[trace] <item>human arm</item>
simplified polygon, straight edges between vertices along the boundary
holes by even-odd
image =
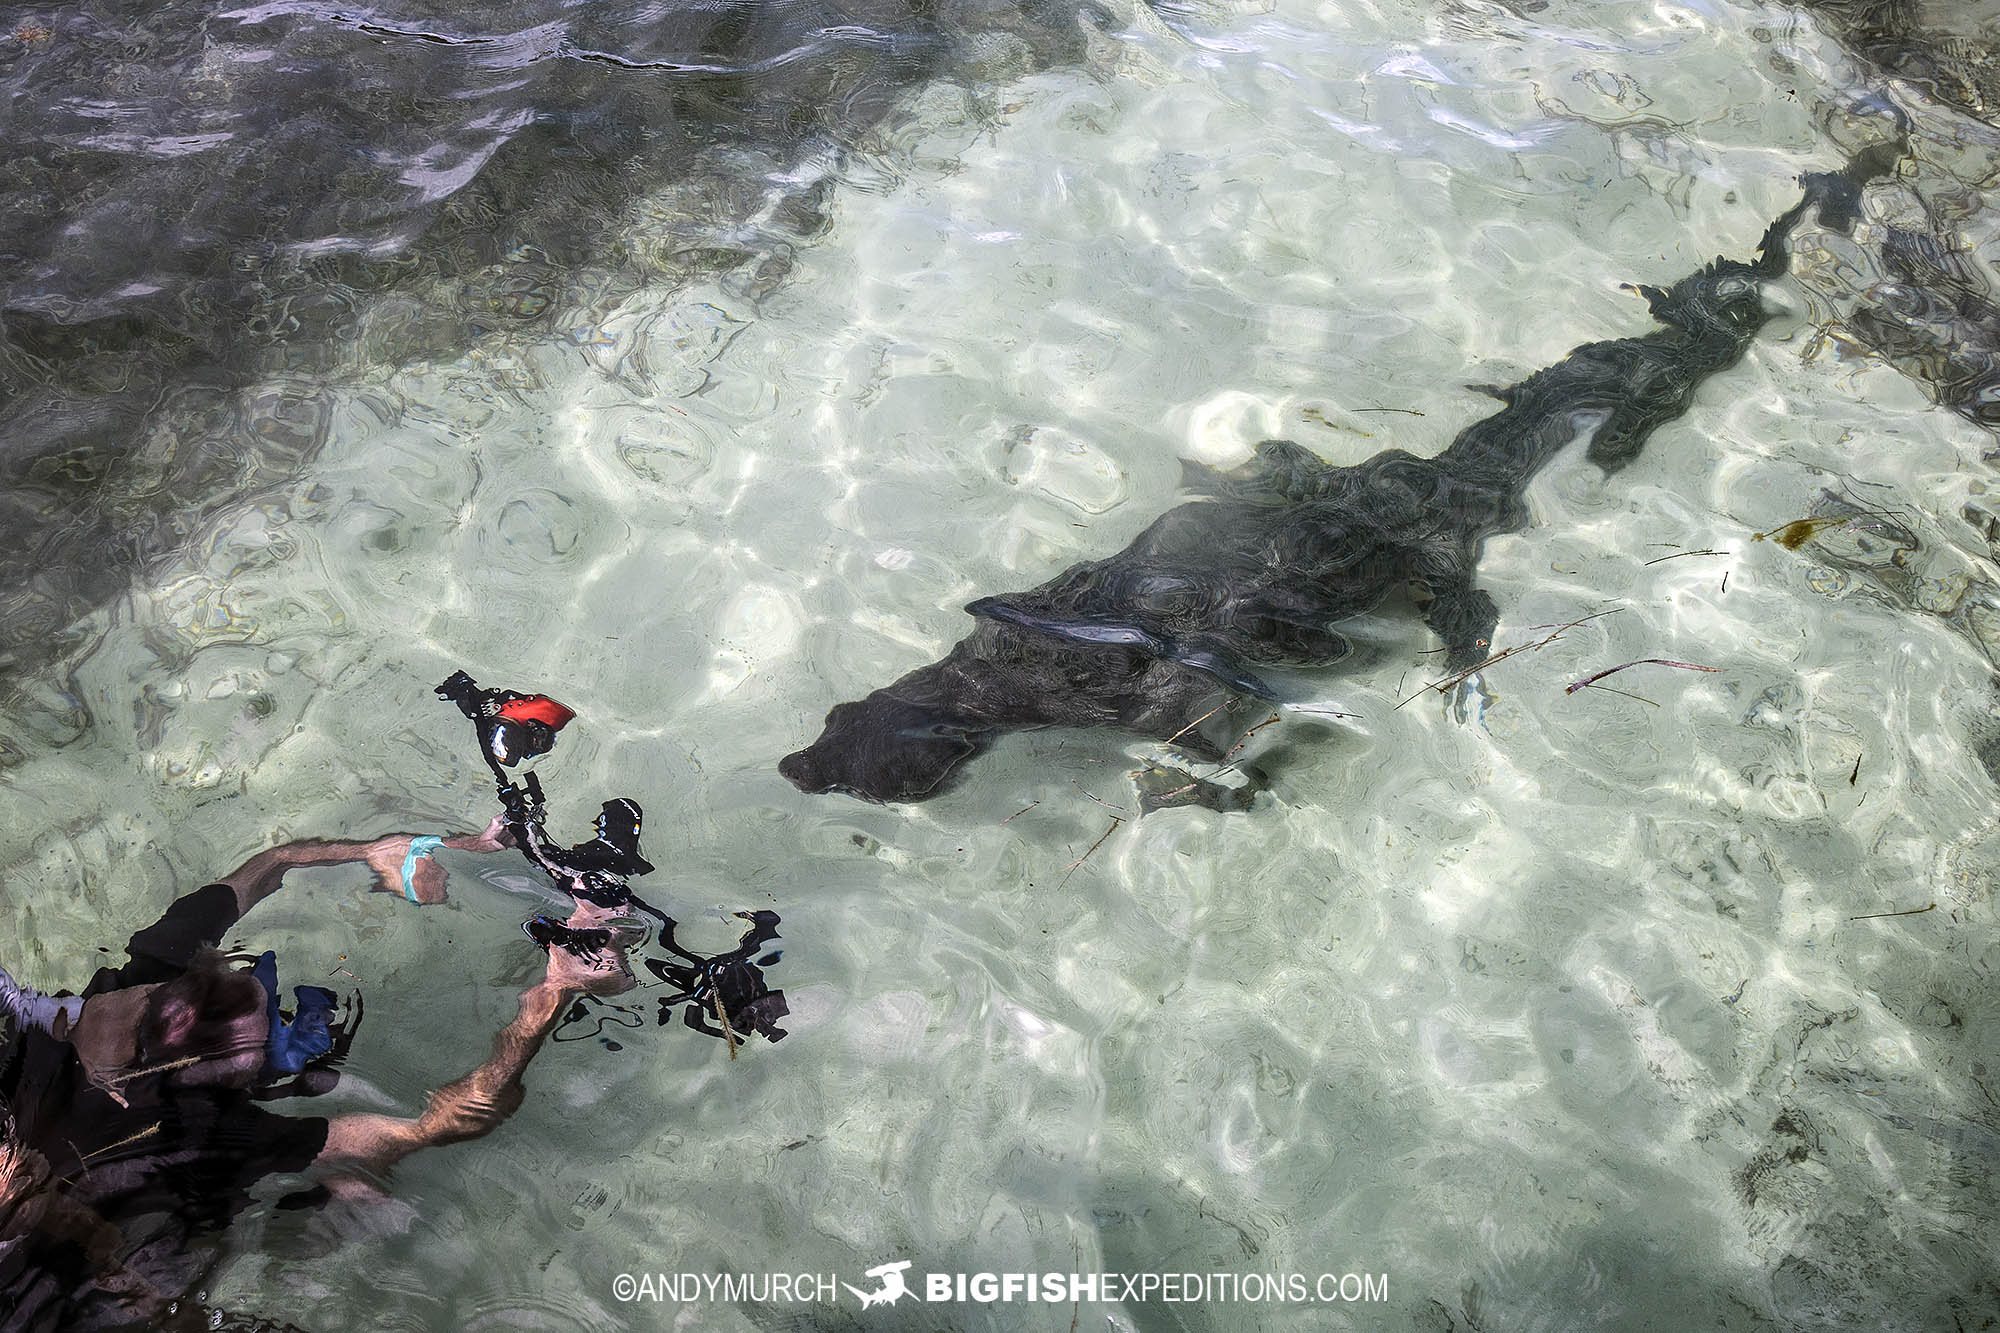
[[[337,1116],[329,1124],[326,1143],[316,1164],[365,1169],[378,1174],[415,1151],[483,1136],[511,1116],[525,1098],[521,1075],[556,1026],[574,994],[547,980],[522,993],[518,1014],[495,1038],[491,1057],[470,1073],[430,1094],[423,1112],[414,1119],[367,1113]]]
[[[365,862],[377,876],[372,891],[403,894],[402,867],[416,835],[396,832],[370,841],[302,840],[257,853],[221,881],[235,893],[238,917],[281,888],[285,872],[295,868]],[[497,817],[478,834],[456,834],[442,839],[445,848],[483,852],[497,851],[511,844],[504,817]],[[414,877],[418,901],[427,904],[443,902],[446,896],[442,870],[429,861],[421,861]]]
[[[523,1073],[578,994],[611,995],[630,989],[636,983],[624,953],[625,940],[614,932],[614,944],[595,955],[579,955],[559,946],[550,949],[546,977],[522,993],[516,1017],[495,1037],[491,1056],[476,1069],[430,1094],[423,1112],[412,1119],[367,1113],[333,1118],[317,1164],[379,1173],[419,1149],[459,1142],[485,1135],[509,1118],[524,1100]],[[616,912],[582,902],[566,923],[575,928],[600,928],[616,922]]]
[[[375,891],[401,892],[402,859],[408,851],[413,835],[393,834],[367,842],[304,841],[258,853],[224,878],[177,897],[157,920],[133,933],[126,944],[127,962],[116,969],[101,969],[84,993],[104,1016],[97,1022],[98,1031],[109,1031],[111,1010],[140,1001],[136,989],[170,981],[186,972],[203,948],[217,944],[249,910],[280,887],[286,871],[301,866],[367,862],[376,874]],[[460,834],[443,840],[443,846],[476,851],[493,851],[510,844],[503,820],[496,819],[478,834]],[[432,861],[422,861],[414,878],[418,902],[435,903],[445,900],[443,868]],[[68,1014],[71,1027],[80,1021],[77,1014]],[[122,1011],[116,1023],[130,1026]]]

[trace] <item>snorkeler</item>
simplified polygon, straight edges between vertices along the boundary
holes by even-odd
[[[591,949],[551,938],[545,976],[521,994],[518,1014],[495,1038],[491,1056],[468,1074],[434,1091],[415,1118],[369,1113],[317,1117],[274,1114],[258,1102],[330,1090],[361,1013],[358,998],[344,1024],[336,1022],[334,994],[317,986],[296,986],[289,1016],[283,1009],[274,954],[237,967],[215,947],[246,912],[278,890],[290,868],[364,863],[375,873],[372,888],[424,904],[446,900],[446,872],[431,856],[440,847],[472,852],[497,852],[513,842],[504,816],[479,833],[434,838],[399,833],[365,842],[305,841],[258,853],[230,875],[177,899],[157,922],[131,935],[122,967],[100,969],[80,996],[45,996],[0,971],[0,1013],[7,1014],[0,1054],[0,1332],[159,1328],[176,1307],[213,1262],[214,1237],[249,1202],[250,1189],[266,1177],[312,1170],[321,1183],[280,1201],[281,1208],[380,1192],[376,1180],[398,1160],[420,1149],[482,1137],[508,1118],[523,1100],[522,1074],[572,1001],[583,995],[615,995],[635,985],[615,910],[580,901],[564,929],[588,935]]]

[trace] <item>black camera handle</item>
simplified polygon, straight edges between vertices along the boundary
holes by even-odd
[[[439,697],[454,703],[474,725],[480,752],[495,781],[497,794],[518,848],[555,886],[570,895],[609,908],[632,906],[659,920],[670,931],[673,920],[632,892],[622,877],[599,870],[580,870],[567,863],[577,850],[557,847],[546,833],[547,800],[535,770],[524,771],[517,783],[485,742],[480,726],[499,716],[501,708],[511,701],[530,697],[514,691],[482,688],[462,669],[434,688]]]

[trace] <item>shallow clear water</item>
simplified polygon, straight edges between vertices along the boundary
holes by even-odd
[[[623,1304],[617,1273],[840,1272],[907,1257],[922,1271],[1387,1273],[1384,1305],[1086,1305],[1077,1327],[1939,1327],[1995,1308],[1994,865],[1992,557],[1963,512],[1990,484],[1987,435],[1818,329],[1842,242],[1807,237],[1779,319],[1618,477],[1566,453],[1530,489],[1535,526],[1489,544],[1481,568],[1508,648],[1614,608],[1488,670],[1469,702],[1416,693],[1436,669],[1419,622],[1385,615],[1357,667],[1313,678],[1314,698],[1248,742],[1276,782],[1250,814],[1136,813],[1128,773],[1162,748],[1099,732],[1013,736],[928,805],[888,808],[795,793],[774,770],[831,707],[932,659],[967,629],[962,603],[1115,550],[1176,499],[1182,457],[1227,461],[1280,434],[1345,463],[1392,445],[1429,454],[1492,405],[1461,386],[1514,380],[1583,341],[1642,332],[1645,309],[1620,283],[1672,281],[1718,253],[1745,257],[1807,171],[1839,162],[1816,120],[1855,67],[1794,14],[1751,6],[1559,4],[1522,18],[1493,5],[1283,4],[1123,11],[1081,62],[991,87],[928,86],[838,168],[829,230],[761,300],[698,280],[566,305],[539,335],[328,382],[326,444],[303,476],[209,521],[174,563],[86,626],[89,651],[30,708],[1,843],[19,972],[80,985],[102,943],[274,838],[482,823],[488,787],[435,683],[457,665],[492,683],[551,690],[582,715],[542,770],[569,831],[614,793],[647,807],[648,894],[721,949],[741,908],[781,913],[791,1038],[739,1055],[675,1026],[546,1049],[521,1112],[492,1138],[405,1162],[392,1209],[245,1218],[211,1301],[310,1328],[1070,1327],[1070,1307]],[[337,1101],[413,1113],[430,1087],[477,1062],[541,957],[523,938],[520,864],[452,856],[453,902],[423,914],[322,871],[245,921],[244,943],[363,977],[370,1015]],[[1877,512],[1794,550],[1752,537],[1824,508],[1829,490]],[[1575,695],[1563,684],[1647,656],[1717,668],[1639,667]]]

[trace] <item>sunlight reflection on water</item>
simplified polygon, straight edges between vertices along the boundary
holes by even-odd
[[[1274,434],[1347,462],[1393,445],[1428,454],[1490,406],[1460,386],[1516,378],[1584,340],[1640,332],[1645,312],[1618,284],[1676,278],[1719,252],[1741,256],[1827,152],[1767,55],[1762,9],[1558,6],[1543,14],[1350,5],[1132,15],[1101,63],[990,88],[968,123],[897,122],[786,285],[755,302],[698,279],[556,314],[552,336],[381,374],[329,394],[325,448],[281,502],[219,515],[193,555],[100,617],[74,686],[89,738],[18,767],[9,881],[82,885],[25,909],[12,954],[74,985],[91,960],[74,951],[277,835],[483,819],[484,782],[428,687],[453,667],[560,695],[583,719],[550,764],[579,824],[600,792],[644,801],[653,895],[720,941],[736,908],[781,912],[794,1036],[734,1061],[676,1028],[545,1052],[504,1136],[398,1168],[407,1232],[355,1231],[299,1281],[267,1258],[305,1242],[256,1219],[217,1299],[315,1327],[654,1327],[667,1313],[608,1299],[618,1271],[860,1271],[895,1255],[933,1271],[1387,1271],[1395,1313],[1423,1325],[1676,1327],[1680,1309],[1740,1310],[1751,1323],[1929,1326],[1984,1279],[1994,1134],[1981,1071],[1991,984],[1993,668],[1949,589],[1971,586],[1986,551],[1959,514],[1987,441],[1877,367],[1805,357],[1815,329],[1794,310],[1615,479],[1566,453],[1529,490],[1536,526],[1491,544],[1481,568],[1508,647],[1613,605],[1619,610],[1488,670],[1484,712],[1468,724],[1419,688],[1438,668],[1419,624],[1387,617],[1361,669],[1314,680],[1315,704],[1361,714],[1339,725],[1295,713],[1252,743],[1276,784],[1249,814],[1136,813],[1127,773],[1159,747],[1097,732],[1013,736],[936,802],[890,809],[792,791],[774,761],[815,734],[822,712],[936,656],[967,628],[962,603],[1116,549],[1177,497],[1180,458],[1225,459]],[[365,1034],[356,1076],[409,1110],[435,1070],[468,1064],[522,954],[520,900],[464,874],[451,907],[421,919],[329,883],[339,913],[276,903],[247,936],[311,956],[365,949],[374,989],[423,1023]],[[1845,487],[1918,527],[1933,567],[1911,597],[1883,550],[1752,542]],[[1275,1306],[1128,1310],[1130,1326],[1261,1328],[1297,1317]],[[1702,662],[1717,673],[1639,669],[1572,696],[1564,682],[1643,656]],[[1017,1310],[955,1307],[963,1327],[1020,1327]],[[784,1326],[792,1310],[699,1311],[740,1326]],[[1374,1327],[1382,1310],[1317,1312]]]

